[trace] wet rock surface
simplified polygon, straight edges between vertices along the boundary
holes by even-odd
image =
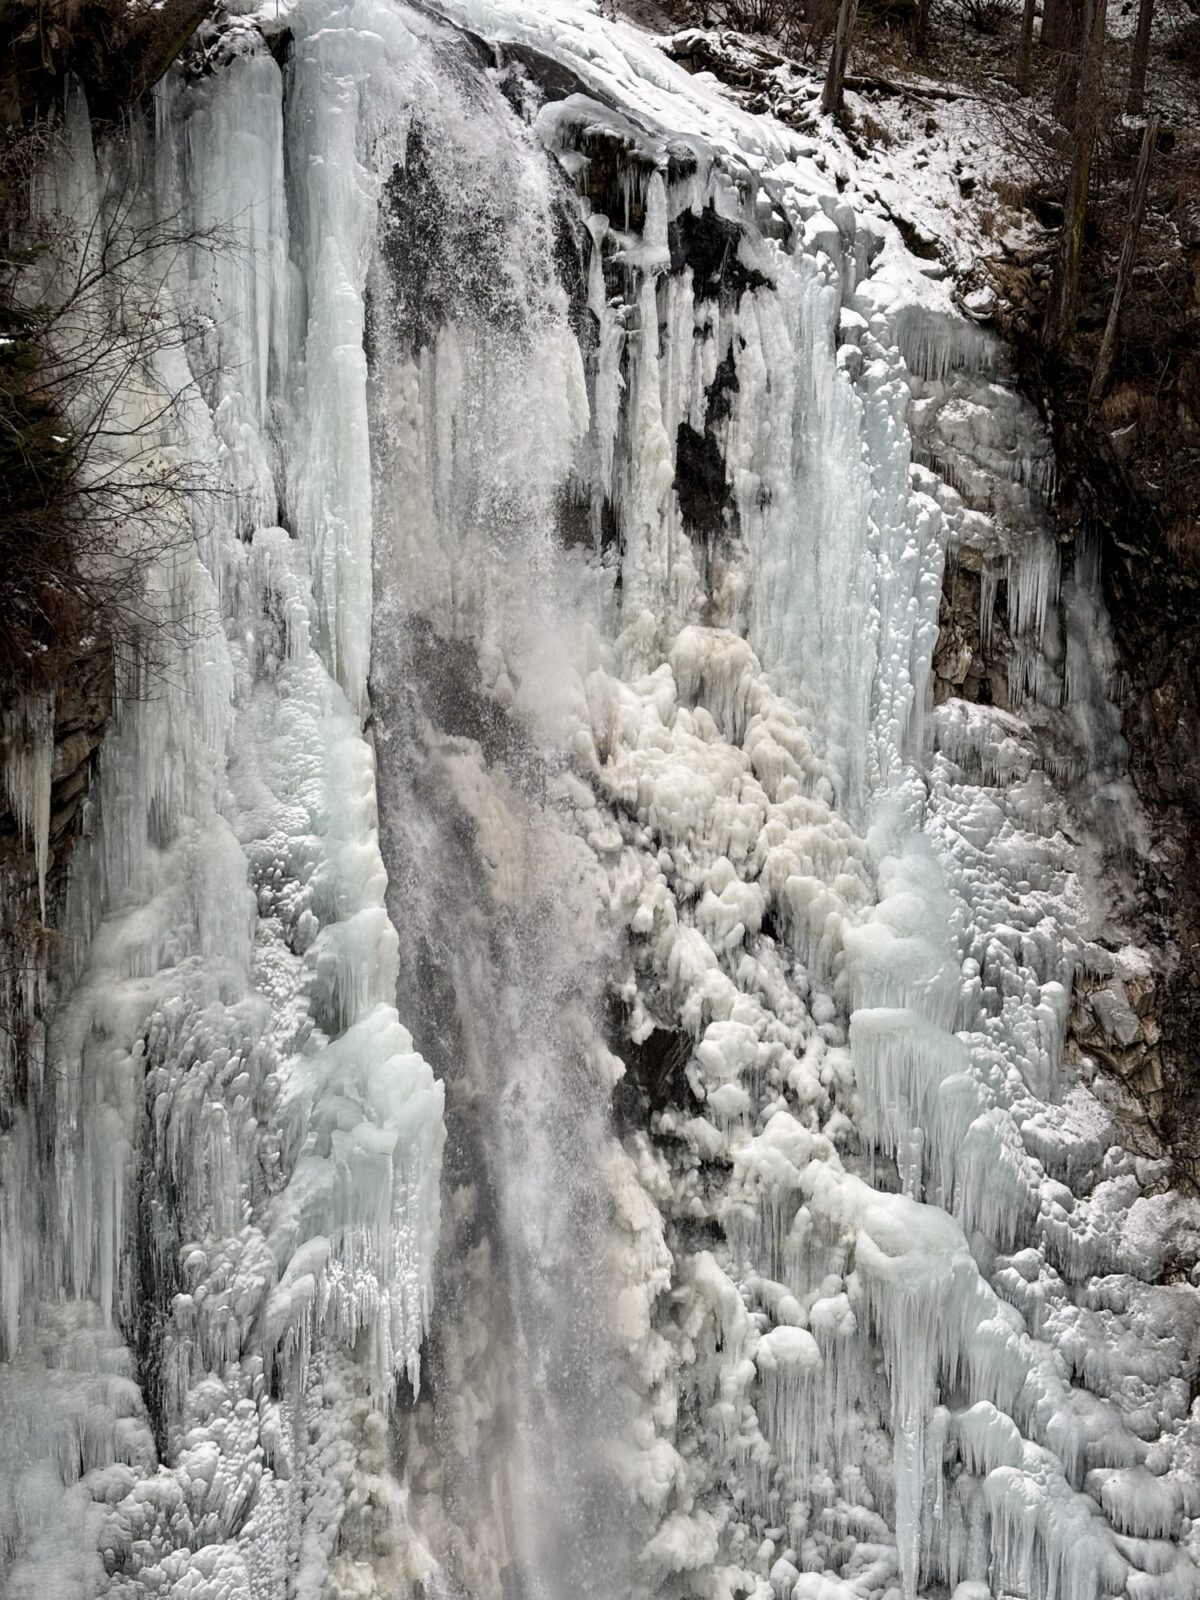
[[[1200,429],[1200,354],[1165,331],[1164,359],[1175,355],[1170,404],[1158,406],[1147,378],[1120,370],[1104,406],[1089,410],[1079,368],[1047,365],[1029,332],[1010,324],[1024,385],[1049,417],[1061,476],[1057,505],[1059,523],[1089,523],[1102,539],[1101,577],[1121,667],[1121,734],[1129,746],[1128,770],[1151,828],[1150,848],[1136,860],[1136,914],[1141,940],[1159,954],[1163,968],[1151,999],[1143,1002],[1157,1037],[1144,1043],[1155,1065],[1134,1071],[1134,1081],[1146,1088],[1145,1114],[1192,1184],[1200,1181],[1200,879],[1195,866],[1200,848],[1200,521],[1200,463],[1192,441]],[[1109,427],[1113,414],[1134,419]],[[1197,282],[1193,250],[1193,298]]]
[[[0,958],[0,1129],[7,1127],[41,1055],[47,1009],[46,977],[56,955],[61,954],[61,939],[56,931],[70,856],[85,824],[85,806],[99,748],[112,705],[114,660],[108,648],[81,655],[63,676],[55,695],[54,741],[51,753],[49,823],[45,896],[42,902],[35,842],[21,826],[9,790],[0,784]]]

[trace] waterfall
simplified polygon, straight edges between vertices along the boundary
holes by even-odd
[[[166,671],[127,671],[62,915],[71,952],[54,967],[45,1061],[0,1125],[0,1596],[196,1600],[649,1600],[912,1600],[916,1597],[1169,1600],[1197,1593],[1200,1297],[1188,1279],[1200,1218],[1159,1163],[1129,1146],[1115,1099],[1067,1033],[1075,981],[1103,970],[1112,1006],[1126,1005],[1140,952],[1112,952],[1097,867],[1103,830],[1136,819],[1108,697],[1111,652],[1095,562],[1060,575],[1045,433],[1006,375],[1003,355],[812,140],[740,109],[633,29],[569,0],[431,6],[395,0],[277,0],[206,25],[155,94],[154,122],[96,147],[77,97],[51,185],[82,221],[134,193],[133,226],[180,215],[190,243],[155,263],[189,331],[149,375],[167,407],[154,446],[198,462],[209,488],[148,580],[172,647]],[[1002,571],[1013,654],[1006,705],[932,693],[943,585],[960,561],[979,573],[981,628],[992,634]],[[44,753],[5,775],[28,820],[45,811]]]

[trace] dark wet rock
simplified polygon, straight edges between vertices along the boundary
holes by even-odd
[[[63,83],[70,74],[84,87],[93,119],[107,123],[119,122],[167,71],[211,9],[211,0],[161,0],[155,5],[129,5],[120,0],[85,0],[80,6],[64,0],[33,4],[28,0],[0,0],[0,119],[11,125],[27,122],[61,106]]]
[[[744,291],[770,286],[770,279],[755,268],[746,266],[739,258],[739,243],[745,231],[740,223],[720,216],[711,203],[698,213],[687,209],[669,223],[668,237],[672,266],[676,272],[690,266],[698,296],[711,293],[736,302]]]
[[[700,1105],[687,1079],[686,1070],[694,1049],[694,1041],[685,1031],[658,1027],[644,1040],[635,1042],[618,1022],[614,1027],[613,1049],[625,1063],[625,1073],[614,1089],[612,1099],[614,1123],[619,1131],[648,1127],[652,1114],[672,1108],[690,1107],[696,1111]]]

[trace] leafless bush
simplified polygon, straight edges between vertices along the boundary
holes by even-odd
[[[1029,200],[1029,182],[1018,177],[1006,177],[994,181],[992,185],[993,192],[1000,203],[1018,211],[1025,208]]]
[[[792,21],[788,37],[791,48],[804,61],[812,63],[823,57],[836,24],[838,7],[837,0],[805,0]]]
[[[836,20],[838,0],[677,0],[669,8],[673,16],[686,25],[710,28],[727,28],[741,33],[766,37],[799,61],[812,62],[822,54]]]
[[[992,186],[997,199],[1015,209],[1031,208],[1045,225],[1058,226],[1074,141],[1073,121],[1065,124],[1055,112],[1052,95],[1064,58],[1048,53],[1043,59],[1042,91],[1030,98],[1011,97],[1000,91],[980,97],[977,111],[988,141],[1003,153],[1004,180]],[[1116,215],[1123,215],[1127,184],[1137,147],[1120,123],[1125,85],[1120,63],[1105,62],[1099,119],[1102,135],[1097,141],[1090,171],[1090,207],[1093,227],[1105,219],[1109,205],[1116,203]]]
[[[107,641],[151,666],[165,655],[163,629],[181,623],[165,592],[179,556],[191,545],[195,501],[215,491],[179,443],[181,414],[196,381],[184,355],[199,330],[176,307],[167,285],[182,251],[227,248],[232,240],[215,232],[199,233],[180,216],[161,218],[145,212],[133,158],[117,164],[91,215],[79,220],[48,198],[46,175],[65,154],[61,136],[40,129],[8,138],[0,173],[0,469],[7,489],[0,516],[0,673],[11,686],[47,687],[87,641]]]
[[[972,32],[981,36],[994,37],[1004,32],[1017,14],[1017,9],[1011,0],[951,0],[946,10],[957,22],[964,32]]]
[[[879,148],[890,148],[895,142],[891,131],[883,124],[869,114],[864,112],[859,119],[859,132],[863,143],[867,149]]]
[[[689,13],[695,13],[695,20],[706,26],[723,26],[745,33],[779,37],[785,33],[801,8],[794,0],[712,0],[688,7]]]

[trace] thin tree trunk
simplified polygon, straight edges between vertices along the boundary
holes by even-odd
[[[848,64],[851,39],[857,10],[857,0],[840,0],[836,32],[822,97],[822,111],[831,114],[838,112],[842,109],[844,81]]]
[[[1138,237],[1145,207],[1152,159],[1159,131],[1159,118],[1157,114],[1151,117],[1145,129],[1131,197],[1129,218],[1122,248],[1112,302],[1089,390],[1089,403],[1096,404],[1102,396],[1108,383],[1115,350],[1121,306],[1135,260]]]
[[[1152,27],[1154,0],[1140,0],[1134,43],[1129,86],[1126,108],[1131,115],[1140,115],[1144,109],[1145,89]]]
[[[916,56],[923,57],[926,53],[928,46],[930,6],[930,0],[917,0],[917,4],[914,22],[914,52]]]
[[[1036,0],[1024,0],[1024,4],[1016,78],[1017,89],[1023,96],[1029,93],[1032,70],[1033,33],[1035,20]]]
[[[1106,0],[1087,0],[1085,15],[1085,40],[1075,98],[1075,135],[1060,244],[1042,338],[1047,350],[1070,344],[1078,312],[1079,278],[1091,163],[1099,124],[1105,27]]]
[[[1088,33],[1090,11],[1086,0],[1068,0],[1059,10],[1052,49],[1057,58],[1056,81],[1052,99],[1055,117],[1065,125],[1073,124],[1076,114],[1076,97]]]

